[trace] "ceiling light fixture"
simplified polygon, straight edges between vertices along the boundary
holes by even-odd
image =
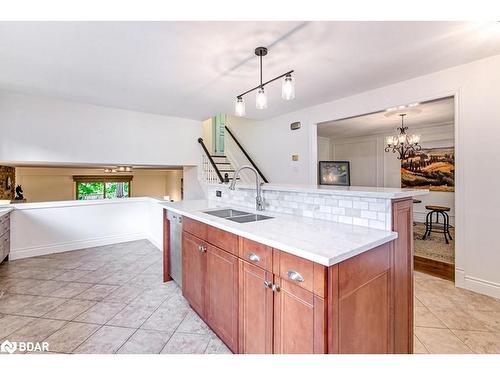
[[[420,139],[420,135],[416,134],[407,134],[408,127],[404,125],[404,119],[405,113],[400,114],[401,120],[401,126],[397,128],[400,133],[394,136],[390,136],[386,137],[386,145],[385,152],[389,152],[392,150],[393,153],[398,153],[398,159],[402,160],[414,155],[416,151],[420,151],[421,147],[419,143]]]
[[[241,117],[245,116],[246,112],[245,111],[245,104],[242,98],[240,97],[238,97],[236,101],[235,108],[235,114],[240,117]]]
[[[132,172],[132,167],[130,166],[118,166],[115,168],[105,168],[104,171],[106,173],[126,172]]]
[[[235,106],[235,114],[240,117],[245,116],[245,103],[243,99],[243,96],[258,89],[256,96],[256,109],[266,109],[268,103],[267,96],[264,87],[268,84],[284,77],[282,84],[282,98],[286,100],[291,100],[295,98],[295,82],[292,76],[293,70],[289,71],[274,78],[268,81],[263,82],[262,58],[267,55],[268,51],[266,47],[257,47],[255,50],[255,54],[259,57],[260,63],[260,84],[257,86],[237,96]]]

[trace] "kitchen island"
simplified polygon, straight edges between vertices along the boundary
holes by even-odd
[[[412,208],[412,197],[426,192],[395,189],[322,189],[273,186],[263,192],[266,210],[257,212],[253,208],[252,190],[245,187],[231,192],[221,184],[208,188],[209,199],[165,204],[164,251],[164,280],[170,280],[170,251],[168,210],[182,216],[182,293],[193,308],[234,353],[413,353]],[[258,221],[240,222],[245,213],[270,216]]]

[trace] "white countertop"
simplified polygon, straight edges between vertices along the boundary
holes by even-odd
[[[373,187],[351,186],[341,186],[297,184],[265,184],[261,186],[263,191],[282,191],[306,193],[328,194],[374,198],[397,199],[419,196],[428,194],[430,190],[424,189],[409,189],[393,188]],[[255,184],[251,184],[247,185],[243,184],[237,184],[236,189],[255,189]],[[227,185],[220,185],[221,187],[225,187]]]
[[[399,234],[395,232],[375,229],[359,226],[297,216],[279,214],[264,211],[258,213],[273,217],[273,219],[247,223],[238,223],[201,212],[213,209],[222,208],[229,208],[206,200],[189,200],[180,202],[160,202],[168,210],[232,233],[267,245],[326,266],[330,266],[345,260],[397,238]],[[258,212],[250,209],[231,205],[231,208],[253,213]]]
[[[0,217],[6,214],[7,214],[13,210],[13,208],[9,207],[8,208],[0,207]]]

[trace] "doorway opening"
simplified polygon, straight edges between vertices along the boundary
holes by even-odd
[[[416,270],[453,281],[455,274],[455,108],[454,97],[446,97],[434,100],[397,106],[381,111],[348,118],[320,123],[317,128],[317,143],[318,161],[348,161],[350,166],[350,179],[353,186],[423,189],[428,189],[430,194],[415,197],[413,208],[414,262]],[[403,155],[398,149],[401,133],[398,127],[406,127],[407,136],[416,147]],[[389,143],[397,147],[388,147]]]

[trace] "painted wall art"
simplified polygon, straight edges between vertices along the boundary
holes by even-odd
[[[331,185],[350,186],[350,166],[348,161],[319,161],[319,185]]]
[[[455,159],[453,141],[448,142],[429,142],[422,146],[422,150],[417,152],[412,156],[401,161],[401,188],[428,189],[431,191],[448,192],[454,192],[454,182]]]

